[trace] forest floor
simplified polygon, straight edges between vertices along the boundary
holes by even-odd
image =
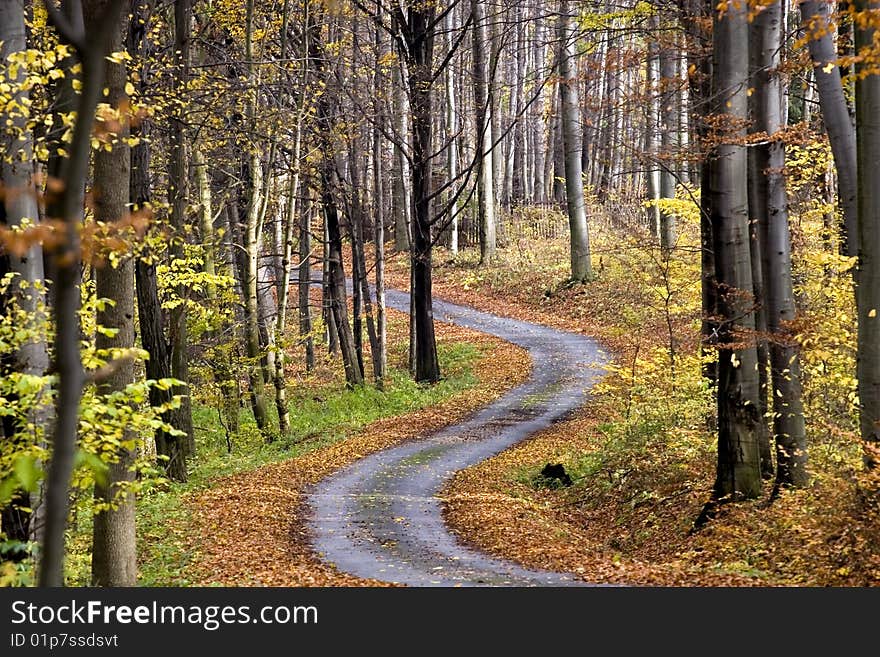
[[[632,389],[647,386],[635,373],[640,354],[664,350],[670,328],[663,313],[644,313],[634,321],[627,313],[648,303],[634,276],[599,256],[595,281],[574,287],[565,283],[567,245],[559,241],[542,245],[534,241],[503,250],[493,266],[477,268],[473,250],[453,258],[439,249],[434,268],[434,296],[489,312],[597,337],[616,356],[618,366],[606,378],[608,387],[572,417],[497,456],[456,474],[443,492],[445,521],[464,543],[528,567],[573,572],[589,582],[687,586],[776,586],[875,585],[880,583],[880,516],[877,512],[876,481],[866,481],[857,452],[846,445],[827,458],[818,453],[811,465],[813,484],[805,490],[785,491],[768,506],[769,491],[761,500],[728,505],[703,529],[694,533],[692,523],[709,497],[714,477],[714,443],[711,431],[676,420],[694,414],[674,407],[684,402],[657,389],[647,404]],[[563,463],[574,479],[573,487],[556,487],[538,474],[546,463]],[[678,352],[698,351],[694,337],[686,337],[694,317],[674,319]],[[389,286],[407,289],[408,278],[405,256],[388,265]],[[660,406],[660,421],[638,404]]]
[[[320,480],[370,453],[393,446],[459,421],[526,378],[531,370],[526,351],[491,336],[444,324],[437,327],[439,343],[448,345],[466,342],[476,346],[479,354],[472,366],[474,384],[439,403],[413,412],[379,420],[337,442],[299,456],[221,478],[186,497],[189,523],[181,550],[193,554],[186,575],[191,585],[264,586],[358,586],[383,584],[342,573],[316,557],[310,548],[303,492]],[[406,338],[405,321],[390,322],[389,342],[403,344]]]
[[[466,544],[488,554],[529,568],[573,573],[587,582],[685,586],[872,585],[880,584],[880,523],[872,486],[859,466],[859,450],[845,444],[817,447],[811,465],[813,484],[805,490],[785,491],[769,506],[768,498],[724,506],[716,519],[696,533],[691,526],[709,495],[713,479],[715,444],[705,425],[705,399],[690,400],[691,388],[667,395],[635,369],[655,367],[645,353],[663,353],[673,332],[678,353],[697,352],[692,316],[685,312],[670,323],[661,313],[631,313],[646,302],[643,286],[599,251],[596,279],[582,286],[565,283],[566,245],[559,240],[540,245],[517,243],[502,251],[493,266],[477,268],[473,250],[452,258],[439,248],[435,262],[434,296],[489,312],[596,337],[616,358],[616,364],[587,406],[528,440],[480,464],[457,473],[442,492],[446,524]],[[468,342],[477,345],[480,354],[473,367],[476,384],[424,409],[379,420],[341,440],[300,455],[218,478],[186,495],[187,522],[173,530],[179,541],[178,549],[190,555],[184,583],[196,585],[367,586],[383,584],[344,574],[319,559],[311,550],[303,494],[319,481],[368,454],[419,437],[459,421],[526,379],[531,367],[525,351],[485,334],[437,323],[440,343]],[[407,257],[398,255],[388,262],[388,287],[408,289]],[[575,482],[560,488],[538,474],[546,463],[563,463]],[[391,342],[406,343],[405,322],[397,320]]]

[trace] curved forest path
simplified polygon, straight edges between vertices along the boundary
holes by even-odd
[[[439,493],[453,473],[482,461],[543,430],[584,403],[591,387],[602,376],[602,366],[609,359],[596,342],[588,337],[522,321],[513,320],[435,299],[433,306],[435,319],[496,336],[528,350],[533,366],[530,378],[467,420],[420,439],[369,455],[317,484],[306,500],[311,512],[310,526],[315,552],[339,569],[357,576],[412,586],[558,586],[582,583],[574,575],[528,569],[483,554],[460,543],[444,524]],[[387,306],[408,313],[410,299],[407,293],[388,290]]]

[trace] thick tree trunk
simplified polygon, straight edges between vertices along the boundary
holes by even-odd
[[[764,171],[766,160],[759,157],[757,145],[748,149],[748,190],[750,251],[755,315],[756,345],[759,385],[758,409],[761,420],[758,426],[762,476],[767,480],[775,475],[775,471],[768,422],[768,394],[770,386],[770,363],[767,318],[767,307],[764,289],[764,278],[763,264],[764,252],[762,234],[759,224],[766,221],[768,183]],[[749,54],[750,76],[754,91],[749,98],[751,129],[759,132],[760,114],[759,97],[767,91],[759,86],[766,83],[766,76],[761,76],[761,68],[767,64],[761,60],[764,54],[761,47],[764,40],[758,20],[753,20],[750,25],[750,43]]]
[[[857,300],[858,320],[857,371],[860,412],[861,438],[873,447],[880,441],[880,78],[872,64],[861,64],[857,65],[856,100],[856,122],[858,126],[858,221],[859,256],[857,280]],[[857,53],[874,47],[876,31],[872,26],[857,26],[855,37]],[[876,14],[880,9],[880,3],[873,0],[859,0],[853,4],[858,11],[870,11]],[[876,459],[868,452],[865,459],[869,466],[876,466]]]
[[[99,508],[93,520],[92,584],[98,586],[135,586],[137,578],[135,524],[135,496],[128,488],[134,480],[133,463],[137,436],[126,430],[117,449],[111,454],[106,481],[95,483],[95,500]],[[134,263],[130,257],[123,256],[115,266],[109,263],[95,269],[96,297],[114,300],[98,311],[97,325],[116,331],[112,336],[102,331],[97,332],[95,342],[97,350],[130,349],[134,347]],[[130,148],[125,141],[128,136],[128,127],[123,123],[118,130],[117,139],[110,150],[98,149],[94,156],[93,195],[95,221],[110,224],[118,222],[125,217],[129,200],[130,170]],[[121,392],[135,380],[135,362],[128,357],[114,362],[111,373],[98,386],[102,394]],[[125,99],[126,70],[123,64],[108,62],[106,66],[106,101],[111,107],[118,108]],[[101,19],[101,2],[84,3],[86,30],[96,30]],[[114,27],[115,34],[111,44],[111,52],[120,50],[123,42],[121,26],[118,21]]]
[[[720,310],[718,372],[718,461],[714,493],[717,500],[756,497],[761,493],[761,476],[757,426],[760,421],[757,410],[758,386],[756,351],[754,345],[754,322],[748,225],[746,148],[742,143],[747,112],[748,68],[748,32],[747,7],[730,4],[722,16],[714,15],[713,50],[714,55],[712,92],[715,113],[721,125],[720,143],[711,156],[710,169],[711,213],[716,273],[720,293],[719,306]]]
[[[135,265],[135,276],[141,345],[150,354],[145,364],[147,379],[159,380],[172,377],[169,345],[166,340],[163,328],[163,314],[158,293],[157,267],[155,262],[138,259]],[[148,207],[150,200],[149,161],[149,141],[142,139],[131,151],[131,182],[130,197],[133,208],[137,211]],[[187,481],[187,469],[183,439],[159,429],[155,434],[156,454],[167,458],[162,464],[167,476],[176,481]],[[155,407],[171,402],[172,390],[150,387],[150,403]],[[174,427],[174,411],[168,411],[162,419]],[[145,138],[143,123],[139,133]]]
[[[573,21],[568,0],[561,0],[558,33],[560,44],[559,72],[560,76],[560,110],[562,117],[565,161],[565,174],[566,194],[570,233],[571,278],[575,281],[587,281],[592,275],[590,256],[589,236],[585,205],[581,164],[581,136],[579,132],[580,120],[577,81],[574,75],[574,38]]]
[[[433,5],[414,5],[409,12],[409,89],[413,143],[412,150],[413,168],[413,215],[411,249],[411,263],[413,283],[411,293],[414,307],[415,357],[415,379],[420,382],[433,383],[440,380],[432,307],[432,240],[431,229],[433,221],[431,197],[433,148],[431,83],[433,72],[433,23],[436,10]]]

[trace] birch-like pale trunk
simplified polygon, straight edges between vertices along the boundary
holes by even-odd
[[[455,189],[451,183],[458,178],[458,137],[459,125],[455,87],[455,68],[450,60],[445,71],[446,116],[447,150],[447,161],[448,179],[450,183],[450,195],[455,195]],[[458,228],[460,208],[460,198],[456,198],[449,205],[449,247],[452,254],[456,255],[459,249],[458,238]],[[453,35],[455,28],[453,11],[449,11],[444,18],[445,39],[447,49],[452,50],[454,40]],[[380,164],[379,158],[374,158],[374,165],[377,169]],[[380,134],[376,132],[376,140]]]
[[[394,244],[395,251],[402,252],[409,250],[411,237],[411,196],[410,192],[411,180],[410,163],[406,156],[406,149],[410,143],[408,114],[409,110],[406,96],[404,64],[401,60],[392,70],[392,118],[395,137],[392,173],[393,178]]]
[[[260,340],[258,287],[261,234],[261,214],[264,190],[264,176],[260,151],[256,144],[251,144],[247,155],[248,167],[247,207],[245,221],[245,276],[242,282],[246,310],[245,341],[248,360],[248,371],[251,391],[252,411],[258,428],[268,440],[270,425],[265,394],[265,383]],[[256,119],[257,83],[253,52],[254,14],[254,0],[248,0],[246,7],[245,50],[249,88],[246,93],[245,113],[247,125],[254,125]]]

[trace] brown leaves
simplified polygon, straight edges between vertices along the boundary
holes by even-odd
[[[81,224],[76,224],[81,258],[95,266],[103,266],[113,255],[122,255],[131,251],[135,243],[143,238],[152,219],[152,211],[147,207],[127,214],[119,220],[111,223],[97,222],[90,219]],[[38,223],[27,223],[19,227],[0,226],[0,249],[17,257],[24,257],[33,246],[40,246],[48,253],[66,253],[66,248],[70,241],[67,223],[60,219],[48,219]],[[48,179],[46,188],[59,191],[63,189],[63,182],[55,179]]]
[[[365,455],[437,429],[460,419],[523,380],[529,370],[528,356],[522,350],[494,338],[456,327],[438,324],[438,339],[456,342],[467,341],[478,344],[484,351],[475,371],[480,383],[443,404],[399,417],[380,420],[365,430],[345,440],[294,459],[225,478],[207,490],[196,493],[189,500],[195,525],[190,532],[192,547],[196,551],[194,585],[219,584],[237,586],[345,586],[386,585],[379,582],[364,580],[339,572],[311,552],[306,522],[303,492],[307,487]]]

